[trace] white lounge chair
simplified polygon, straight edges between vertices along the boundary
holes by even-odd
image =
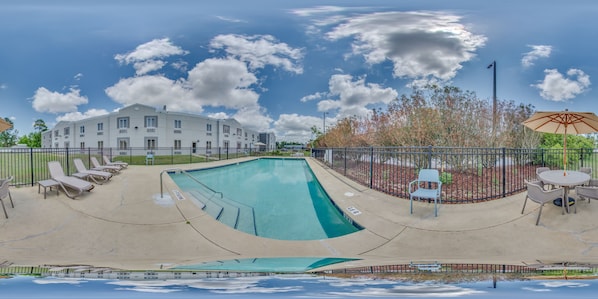
[[[58,161],[48,161],[48,166],[51,178],[59,183],[60,186],[68,197],[73,199],[77,196],[81,195],[84,191],[91,191],[95,186],[89,182],[76,177],[70,176],[66,176],[61,165]],[[73,194],[72,191],[77,192]],[[69,188],[71,190],[69,193]]]
[[[10,181],[12,181],[14,177],[10,176],[9,178],[3,179],[0,180],[0,202],[2,205],[6,219],[8,217],[5,205],[3,199],[7,198],[8,197],[11,203],[12,208],[14,208],[14,204],[9,190]]]
[[[104,171],[92,170],[88,170],[81,159],[77,158],[73,160],[74,163],[78,173],[81,174],[87,175],[85,178],[90,179],[96,183],[101,184],[109,180],[112,176],[112,174],[108,172]]]
[[[104,162],[106,162],[103,164],[110,166],[118,166],[122,168],[124,168],[128,167],[128,163],[120,161],[112,161],[105,155],[103,155]]]
[[[90,167],[91,170],[104,171],[113,172],[111,173],[116,173],[120,172],[121,168],[121,167],[114,165],[115,166],[105,165],[101,165],[98,160],[94,157],[93,156],[89,158],[93,167]]]

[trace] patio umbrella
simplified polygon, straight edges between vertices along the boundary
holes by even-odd
[[[2,132],[11,128],[12,126],[11,124],[3,119],[0,118],[0,132]]]
[[[566,157],[567,139],[567,134],[584,134],[598,132],[598,116],[591,112],[574,112],[566,110],[565,111],[555,112],[535,112],[530,118],[523,122],[524,125],[535,131],[549,133],[560,134],[564,135],[563,155],[564,169],[564,175],[566,175],[567,155]]]

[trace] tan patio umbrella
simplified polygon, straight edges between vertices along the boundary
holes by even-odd
[[[10,123],[1,118],[0,119],[0,132],[2,132],[11,128],[13,126]]]
[[[565,111],[555,112],[535,112],[530,118],[523,122],[524,125],[535,131],[549,133],[560,134],[564,135],[563,157],[564,167],[564,175],[566,175],[567,155],[566,157],[567,139],[567,134],[584,134],[598,132],[598,116],[591,112],[574,112],[566,110]]]

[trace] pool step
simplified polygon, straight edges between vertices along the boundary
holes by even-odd
[[[256,236],[254,213],[252,208],[226,198],[227,197],[221,198],[217,196],[209,195],[196,190],[188,191],[198,202],[198,206],[203,206],[203,210],[217,220],[231,227]]]

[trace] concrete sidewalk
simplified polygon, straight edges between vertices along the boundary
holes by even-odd
[[[345,178],[310,158],[306,158],[312,169],[327,192],[341,209],[356,222],[365,227],[362,231],[338,238],[310,241],[288,241],[268,239],[245,234],[220,223],[202,211],[189,199],[190,195],[179,191],[168,175],[163,175],[164,197],[160,197],[160,173],[167,168],[195,169],[240,162],[235,160],[176,166],[130,166],[108,182],[73,200],[50,191],[45,200],[36,187],[10,188],[16,208],[7,207],[9,219],[0,219],[0,261],[29,266],[48,265],[88,265],[133,270],[165,269],[174,266],[221,260],[263,257],[333,257],[356,258],[360,260],[329,266],[342,268],[357,266],[392,264],[407,264],[412,261],[437,261],[441,263],[479,263],[528,265],[567,262],[598,263],[598,203],[578,202],[577,213],[562,215],[560,207],[545,205],[539,227],[534,225],[539,206],[529,201],[525,213],[521,214],[525,193],[506,198],[483,203],[452,205],[441,205],[438,217],[434,217],[433,204],[415,202],[413,215],[409,215],[409,201],[370,190]],[[348,210],[359,210],[360,214],[354,215]]]

